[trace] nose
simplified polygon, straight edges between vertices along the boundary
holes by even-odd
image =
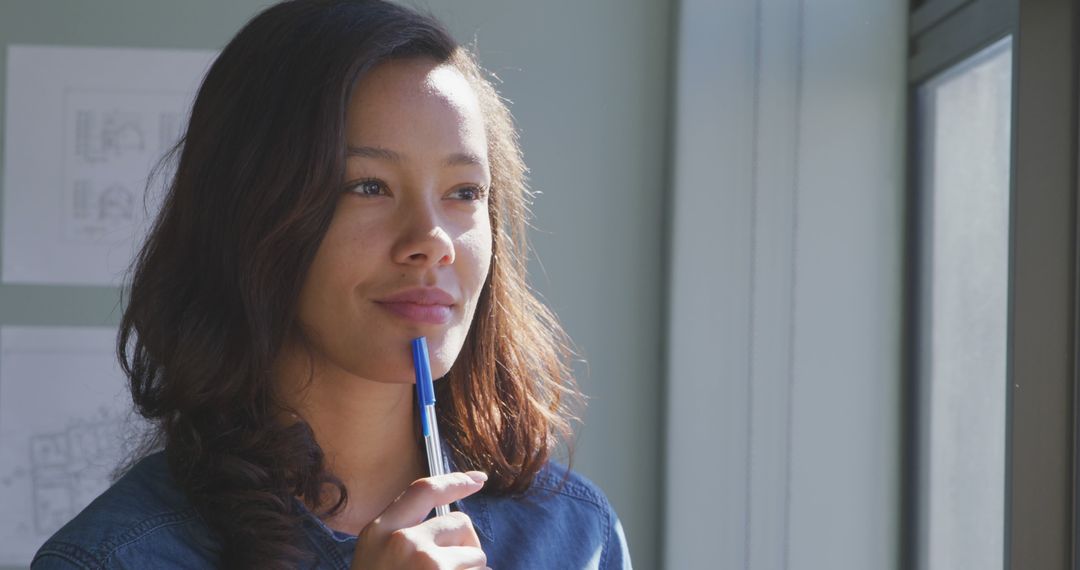
[[[400,264],[426,267],[452,264],[455,259],[455,250],[453,241],[434,209],[417,207],[411,210],[403,222],[403,230],[392,251],[393,260]]]

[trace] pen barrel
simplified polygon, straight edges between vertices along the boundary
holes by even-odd
[[[424,437],[429,469],[429,475],[434,476],[444,474],[444,471],[441,458],[441,451],[437,437],[437,432],[433,432],[432,434]],[[449,509],[448,505],[437,505],[435,509],[436,511],[436,516],[443,516],[449,514]]]
[[[446,473],[443,460],[443,456],[435,412],[433,405],[424,405],[423,412],[429,428],[429,433],[424,436],[424,440],[429,470],[429,475],[434,476],[441,475]],[[443,516],[449,514],[449,509],[448,505],[436,505],[436,516]]]
[[[434,465],[429,464],[432,473],[441,475],[447,473],[444,461],[444,455],[441,446],[441,440],[435,412],[435,408],[432,404],[431,406],[425,406],[425,412],[428,416],[432,445],[436,462]]]
[[[424,437],[425,443],[425,447],[427,456],[429,476],[433,477],[443,474],[440,465],[436,444],[433,437],[429,435]]]

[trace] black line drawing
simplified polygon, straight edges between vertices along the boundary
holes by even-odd
[[[30,438],[30,475],[33,489],[34,529],[38,535],[49,536],[65,524],[109,485],[109,475],[123,451],[120,435],[124,422],[114,419],[74,424],[63,431],[35,435]]]
[[[135,111],[112,110],[104,111],[82,108],[75,111],[75,127],[74,140],[76,156],[88,163],[101,163],[135,153],[142,153],[147,147],[147,138],[142,113]]]
[[[110,235],[119,230],[131,228],[142,212],[136,209],[140,201],[125,183],[112,182],[100,190],[93,179],[76,179],[73,184],[71,198],[71,211],[66,234],[70,238],[96,240]]]
[[[127,188],[120,184],[114,184],[103,190],[98,199],[98,217],[99,221],[120,222],[130,222],[134,220],[134,207],[135,197]]]

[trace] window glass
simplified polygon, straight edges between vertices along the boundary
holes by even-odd
[[[958,568],[1003,569],[1006,408],[1007,380],[1008,271],[1012,47],[1008,37],[921,85],[917,93],[919,192],[920,285],[918,295],[918,390],[919,470],[918,561],[922,570],[950,570]]]

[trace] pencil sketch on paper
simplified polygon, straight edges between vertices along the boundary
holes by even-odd
[[[126,153],[140,153],[146,149],[146,135],[141,113],[115,109],[102,112],[94,109],[81,108],[75,111],[74,134],[75,155],[84,162],[91,164],[106,162],[111,158],[120,158]]]
[[[74,180],[72,220],[74,224],[71,229],[85,237],[92,239],[104,237],[110,229],[133,224],[137,214],[136,209],[137,201],[136,194],[121,183],[114,183],[102,189],[97,188],[94,180],[86,179]]]
[[[36,534],[46,538],[74,517],[77,513],[108,487],[110,473],[120,458],[122,447],[120,437],[122,422],[107,420],[75,424],[62,431],[37,434],[30,437],[30,475],[33,489],[34,527]]]
[[[73,421],[63,428],[32,433],[27,437],[24,461],[0,469],[0,496],[28,495],[30,516],[16,522],[14,532],[39,545],[73,518],[95,498],[109,487],[115,470],[133,449],[132,445],[146,425],[136,424],[132,415],[123,416],[116,411],[102,406],[96,416]]]
[[[0,280],[6,283],[120,285],[156,213],[172,173],[171,162],[162,160],[181,138],[198,86],[217,54],[213,51],[8,45],[3,130],[3,201],[0,243]]]
[[[68,190],[62,237],[70,243],[112,243],[137,241],[142,227],[155,212],[157,203],[172,172],[153,170],[180,138],[187,96],[184,92],[116,90],[68,89],[65,93],[65,136],[64,185]]]
[[[149,425],[134,410],[115,353],[116,328],[105,327],[28,327],[0,326],[0,507],[0,568],[7,565],[26,566],[40,545],[109,487],[115,469],[132,453]]]

